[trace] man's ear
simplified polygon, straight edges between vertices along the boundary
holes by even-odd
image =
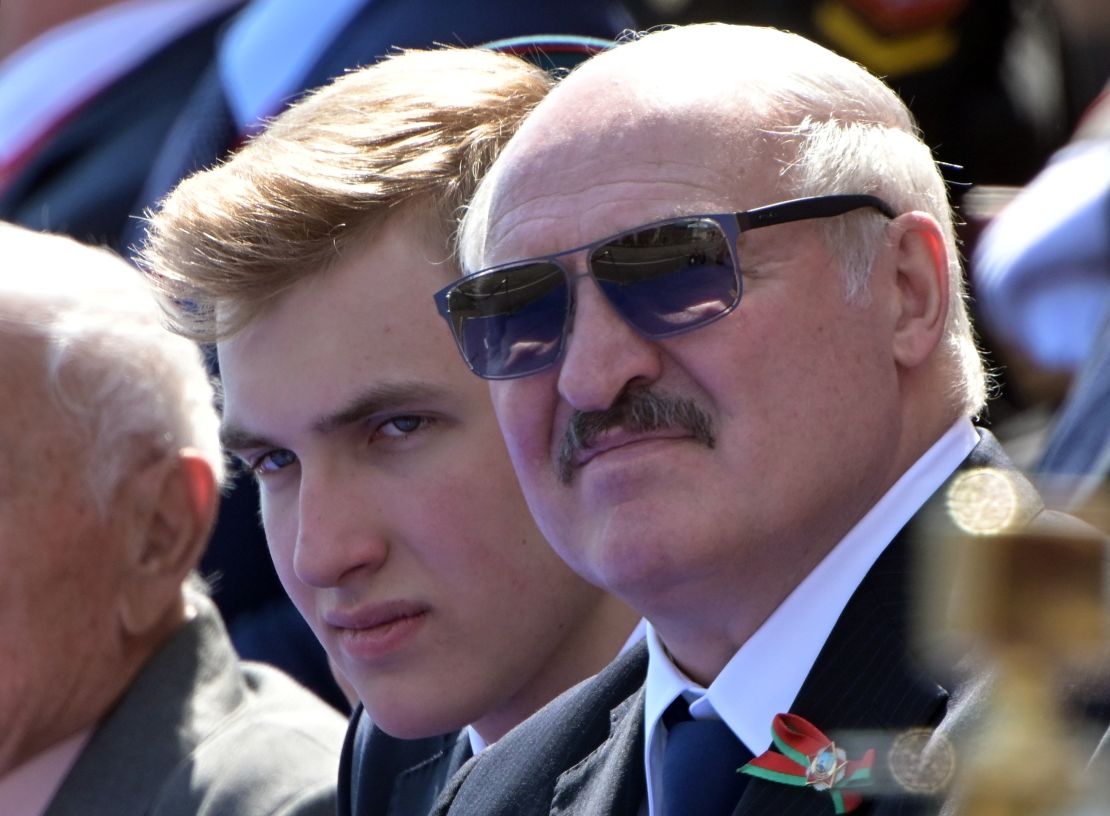
[[[122,520],[127,547],[128,568],[120,603],[120,622],[125,631],[132,636],[140,636],[156,630],[182,603],[181,588],[187,575],[198,563],[207,543],[216,515],[218,492],[211,466],[199,453],[190,448],[171,453],[128,475],[119,495],[128,517]]]
[[[910,212],[898,216],[889,226],[897,296],[893,343],[894,360],[902,367],[915,368],[929,359],[943,338],[950,295],[948,277],[948,255],[940,226],[931,216],[920,212]]]

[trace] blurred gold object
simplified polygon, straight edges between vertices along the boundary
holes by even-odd
[[[959,532],[936,550],[948,552],[934,568],[933,602],[941,601],[949,616],[946,627],[963,649],[970,648],[981,654],[995,679],[985,720],[965,749],[956,780],[959,816],[1035,816],[1070,813],[1084,800],[1079,778],[1088,758],[1076,748],[1056,690],[1063,670],[1103,651],[1106,638],[1103,593],[1104,541],[1096,536],[1045,524],[1017,528],[1012,478],[1006,472],[985,470],[968,473],[953,483],[948,502],[950,528]]]

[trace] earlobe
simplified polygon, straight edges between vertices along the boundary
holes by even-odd
[[[893,341],[894,360],[902,367],[911,368],[921,365],[930,359],[943,337],[950,296],[948,278],[948,255],[940,227],[932,217],[924,213],[914,212],[900,215],[891,223],[897,309]]]
[[[182,583],[199,560],[214,522],[217,502],[217,490],[211,466],[195,451],[185,450],[170,454],[131,476],[133,492],[126,507],[133,515],[128,519],[125,534],[129,536],[129,567],[127,583],[120,602],[120,620],[125,632],[136,637],[154,631],[180,603]]]

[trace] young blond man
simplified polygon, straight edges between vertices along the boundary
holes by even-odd
[[[485,385],[466,371],[431,304],[432,294],[458,275],[451,249],[456,218],[494,155],[553,82],[544,71],[516,57],[483,50],[448,49],[406,53],[340,79],[294,106],[227,163],[183,182],[153,218],[143,263],[169,299],[175,328],[196,340],[216,343],[224,389],[223,442],[259,478],[263,524],[279,577],[364,707],[355,711],[341,772],[340,812],[413,814],[425,812],[453,770],[569,686],[603,668],[627,642],[638,618],[626,606],[577,577],[550,549],[531,519],[504,448]]]

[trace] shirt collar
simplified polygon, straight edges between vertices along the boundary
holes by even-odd
[[[25,816],[39,816],[44,812],[68,773],[78,758],[92,733],[93,729],[89,728],[53,746],[30,759],[0,778],[0,812],[8,814],[21,814]]]
[[[664,737],[660,722],[663,712],[679,695],[688,698],[693,717],[722,719],[753,754],[758,755],[771,745],[771,721],[776,714],[788,712],[842,611],[870,568],[901,529],[951,475],[980,440],[969,418],[961,418],[925,452],[791,593],[731,659],[707,690],[697,684],[674,665],[654,630],[649,627],[647,635],[649,658],[645,692],[645,761],[647,773],[649,814],[654,812],[656,774],[652,769],[660,767]]]

